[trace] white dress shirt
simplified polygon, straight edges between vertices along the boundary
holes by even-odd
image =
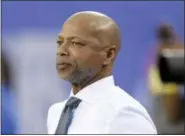
[[[113,76],[109,76],[98,81],[86,87],[79,92],[75,95],[71,92],[71,96],[76,97],[82,100],[82,101],[79,105],[75,111],[72,121],[71,125],[70,125],[68,130],[68,134],[156,134],[157,132],[155,126],[148,113],[142,105],[132,97],[123,90],[117,86],[115,86]],[[48,134],[55,134],[56,129],[58,125],[60,117],[64,107],[67,100],[66,101],[52,105],[49,110],[47,123],[48,129]]]

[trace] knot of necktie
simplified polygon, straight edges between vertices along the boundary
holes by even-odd
[[[76,107],[80,104],[81,100],[75,97],[72,97],[67,101],[66,106],[73,108],[78,108]]]

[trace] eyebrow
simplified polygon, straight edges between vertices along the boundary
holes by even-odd
[[[87,41],[77,36],[73,36],[66,38],[71,40],[76,38],[80,39],[84,41]],[[58,35],[58,39],[64,39],[62,36]]]
[[[59,34],[57,39],[63,39],[63,36],[62,38]]]

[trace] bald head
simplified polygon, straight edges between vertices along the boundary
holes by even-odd
[[[116,46],[116,50],[118,51],[120,49],[121,43],[120,33],[119,28],[115,21],[113,19],[106,15],[105,14],[93,11],[81,11],[83,12],[78,12],[69,17],[64,24],[66,24],[74,21],[79,23],[79,25],[81,25],[86,26],[89,31],[90,31],[92,35],[98,39],[102,44],[102,46],[109,46],[113,45]]]

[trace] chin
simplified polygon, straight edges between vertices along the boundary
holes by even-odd
[[[66,74],[60,73],[59,75],[61,79],[62,79],[71,83],[76,83],[76,84],[80,83],[80,79],[76,77],[79,77],[80,76],[75,77],[77,76],[75,76],[71,74],[68,74],[64,73]]]
[[[69,79],[69,77],[67,75],[59,74],[59,77],[64,80],[68,81]]]
[[[65,80],[69,80],[70,78],[70,73],[66,73],[65,71],[65,73],[61,72],[58,72],[59,77]]]
[[[69,80],[72,75],[73,71],[73,69],[69,68],[62,70],[61,69],[57,69],[57,70],[59,77],[65,80]]]

